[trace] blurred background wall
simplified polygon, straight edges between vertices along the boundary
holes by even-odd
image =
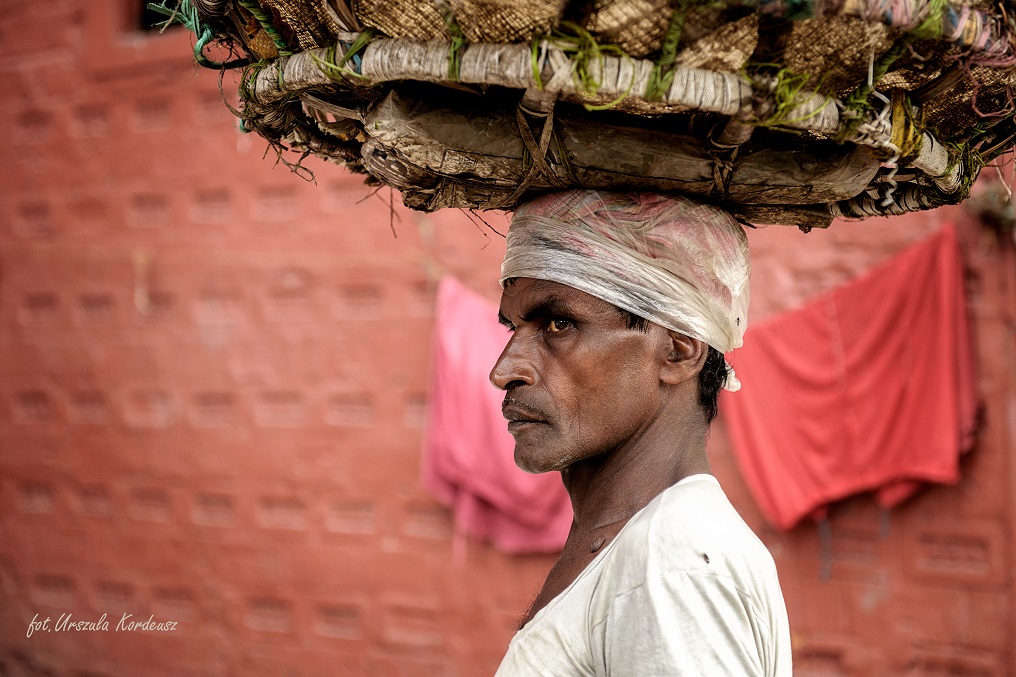
[[[448,511],[418,488],[436,282],[446,272],[493,301],[504,242],[498,235],[459,212],[427,215],[406,211],[386,188],[376,194],[356,176],[312,160],[315,185],[277,165],[261,140],[238,132],[212,71],[195,72],[187,33],[143,31],[138,0],[3,0],[0,18],[0,348],[0,675],[491,675],[554,557],[508,556],[454,534]],[[752,322],[791,308],[860,274],[948,222],[957,223],[963,247],[984,414],[977,449],[965,459],[960,485],[928,489],[886,517],[867,496],[845,501],[831,513],[831,541],[824,548],[814,524],[781,534],[765,525],[734,465],[722,415],[709,440],[715,470],[739,509],[771,548],[780,569],[792,622],[798,675],[1016,675],[1013,526],[1016,522],[1016,259],[1012,242],[991,234],[961,207],[899,219],[844,223],[807,235],[779,226],[750,232],[754,261]],[[108,614],[110,632],[27,632],[32,620],[66,614],[89,622]],[[175,631],[113,632],[123,613],[178,621]],[[504,216],[486,216],[503,233]]]

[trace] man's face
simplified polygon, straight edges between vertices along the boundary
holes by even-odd
[[[559,283],[520,277],[503,291],[499,317],[514,333],[491,372],[491,383],[506,392],[504,413],[516,442],[515,461],[520,468],[533,473],[564,469],[572,463],[614,450],[646,428],[658,410],[660,394],[659,356],[665,349],[666,331],[652,323],[648,332],[629,329],[617,308],[591,295]]]

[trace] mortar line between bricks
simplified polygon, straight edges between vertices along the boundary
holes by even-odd
[[[130,263],[133,250],[139,249],[158,259],[159,263],[182,264],[202,263],[220,266],[253,267],[257,266],[272,267],[283,265],[305,265],[348,267],[360,266],[375,269],[389,269],[404,270],[406,265],[420,265],[420,254],[431,255],[419,246],[406,249],[406,256],[350,255],[345,256],[323,253],[319,251],[291,250],[280,252],[239,251],[233,249],[211,250],[203,248],[183,248],[170,246],[148,245],[97,249],[84,245],[61,246],[47,245],[14,245],[4,242],[4,251],[0,259],[16,259],[22,262],[27,258],[45,261],[56,259],[79,261],[114,262]]]

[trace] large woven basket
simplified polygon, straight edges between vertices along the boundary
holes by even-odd
[[[240,114],[244,128],[261,134],[279,150],[290,149],[338,161],[400,191],[407,206],[428,211],[446,207],[510,209],[533,195],[566,187],[637,189],[693,194],[720,204],[745,221],[822,227],[834,218],[897,214],[961,201],[982,166],[1013,146],[1015,134],[1013,91],[1016,81],[1015,6],[974,0],[197,0],[167,1],[167,10],[197,33],[196,56],[204,66],[240,70]],[[212,61],[212,42],[226,43],[235,53],[225,62]]]

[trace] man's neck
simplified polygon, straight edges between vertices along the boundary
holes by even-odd
[[[573,464],[562,471],[562,477],[571,498],[575,515],[564,549],[549,574],[539,594],[521,621],[522,626],[570,584],[636,513],[666,489],[688,476],[710,472],[705,449],[706,425],[698,419],[688,421],[679,416],[673,424],[657,428],[652,426],[634,440],[607,454]]]
[[[710,472],[705,446],[707,427],[701,421],[681,419],[658,420],[637,438],[608,453],[577,462],[562,471],[562,479],[571,499],[574,513],[573,532],[586,533],[617,522],[623,523],[666,489],[687,476]]]

